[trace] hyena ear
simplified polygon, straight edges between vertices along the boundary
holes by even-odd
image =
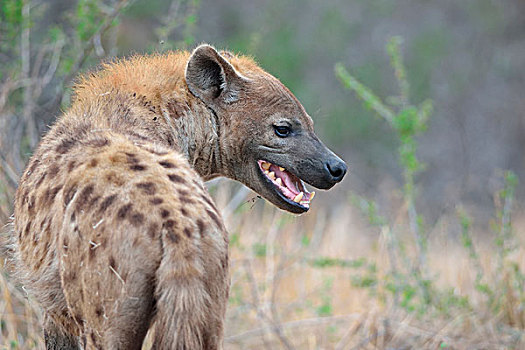
[[[219,101],[226,103],[232,103],[238,100],[239,91],[242,89],[242,84],[245,78],[240,75],[229,62],[210,45],[204,44],[196,48],[191,55],[187,63],[185,76],[187,85],[191,93],[208,104],[215,104]]]

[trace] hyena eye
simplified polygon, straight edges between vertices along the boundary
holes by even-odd
[[[286,137],[287,137],[291,134],[291,130],[290,127],[286,126],[282,126],[274,125],[274,130],[276,135],[283,138]]]

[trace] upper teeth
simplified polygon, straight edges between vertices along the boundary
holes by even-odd
[[[285,168],[280,166],[273,166],[274,171],[271,171],[272,164],[268,162],[264,161],[260,161],[260,165],[264,174],[275,184],[283,190],[283,187],[287,189],[287,185],[283,184],[283,180],[279,177],[282,176],[281,172],[285,172]],[[310,201],[315,197],[315,192],[310,192],[312,193],[307,192],[308,196],[305,196],[305,193],[302,191],[293,197],[293,201],[302,205],[302,206],[309,207]],[[300,183],[295,183],[295,188],[301,188],[302,182]],[[279,174],[280,175],[276,177],[276,168],[279,169]]]

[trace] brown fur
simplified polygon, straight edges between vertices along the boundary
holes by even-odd
[[[209,46],[203,45],[192,54],[182,52],[153,56],[139,56],[104,66],[101,71],[78,80],[74,104],[56,123],[42,140],[21,179],[15,202],[13,241],[13,260],[20,280],[45,311],[45,338],[48,349],[78,349],[81,343],[85,349],[140,349],[149,327],[154,329],[154,349],[220,349],[228,294],[228,237],[221,219],[201,180],[223,175],[243,182],[283,209],[295,211],[263,185],[253,163],[262,156],[260,147],[276,148],[275,141],[288,156],[274,155],[285,165],[317,187],[328,188],[334,184],[315,174],[315,160],[333,156],[314,135],[311,120],[295,97],[276,79],[263,71],[250,58],[228,54],[221,55]],[[285,143],[269,131],[259,132],[284,116],[301,126],[301,135]],[[311,156],[307,168],[300,160]]]

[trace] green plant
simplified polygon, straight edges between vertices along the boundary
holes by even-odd
[[[417,249],[415,258],[411,260],[407,256],[404,244],[397,234],[399,228],[380,215],[376,203],[360,196],[352,196],[351,200],[367,218],[371,225],[380,227],[387,243],[391,270],[380,280],[373,269],[368,268],[365,274],[352,276],[354,285],[370,290],[372,294],[381,296],[378,291],[383,290],[392,295],[394,304],[407,310],[422,313],[432,311],[448,316],[453,310],[471,310],[472,306],[468,297],[456,294],[452,288],[439,288],[436,284],[436,276],[431,276],[427,270],[427,240],[423,217],[418,214],[417,205],[418,198],[417,175],[426,168],[417,156],[417,139],[426,131],[432,110],[432,101],[426,100],[416,106],[410,100],[410,86],[407,79],[400,48],[402,39],[394,36],[386,46],[398,85],[399,93],[383,100],[349,73],[341,63],[336,64],[335,72],[344,87],[354,92],[371,110],[384,119],[395,133],[399,146],[397,150],[398,161],[403,173],[402,193],[406,208],[407,219]],[[494,195],[497,206],[495,218],[492,227],[495,234],[495,244],[497,255],[497,276],[489,276],[483,267],[471,233],[472,220],[462,207],[458,207],[456,214],[459,220],[461,242],[468,255],[476,274],[474,286],[477,291],[486,297],[486,308],[495,314],[502,315],[506,323],[521,328],[525,327],[525,275],[519,265],[512,257],[512,253],[518,249],[519,245],[513,231],[511,218],[516,188],[518,181],[517,177],[511,170],[503,174],[503,188]],[[336,263],[326,264],[316,266],[325,266],[336,265]]]
[[[394,228],[383,218],[377,213],[377,207],[374,202],[356,196],[354,200],[368,217],[371,224],[385,226],[385,231],[389,237],[391,263],[393,268],[391,272],[392,281],[397,287],[386,288],[395,294],[395,302],[398,303],[400,295],[398,289],[403,291],[401,305],[409,309],[407,300],[412,300],[416,291],[418,291],[422,307],[430,303],[432,285],[426,275],[426,260],[427,240],[423,218],[418,213],[416,204],[417,200],[416,175],[424,169],[424,165],[417,157],[417,137],[421,136],[427,129],[428,121],[433,109],[432,100],[426,100],[417,106],[411,103],[409,94],[410,88],[406,73],[400,48],[402,40],[400,37],[393,37],[386,46],[398,85],[399,91],[398,95],[388,97],[385,102],[371,90],[352,76],[340,62],[335,65],[335,73],[344,87],[355,92],[365,105],[385,120],[395,133],[399,144],[397,152],[399,164],[403,170],[403,197],[406,204],[408,221],[411,230],[414,235],[417,248],[416,259],[411,262],[404,260],[409,275],[404,275],[397,271],[396,252],[403,249],[395,234]],[[399,279],[413,279],[417,285],[413,288]]]

